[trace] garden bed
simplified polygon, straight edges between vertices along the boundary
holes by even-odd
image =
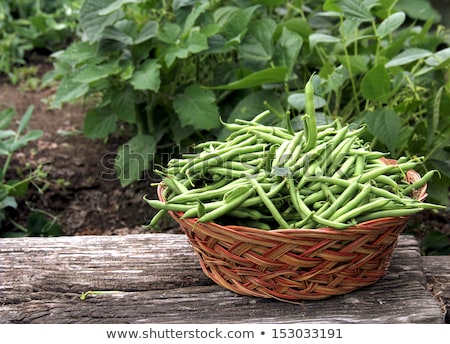
[[[19,169],[24,173],[23,168],[27,166],[34,168],[43,164],[48,172],[45,185],[40,185],[45,191],[41,194],[35,189],[31,189],[26,198],[21,199],[18,210],[14,215],[16,221],[23,224],[33,209],[45,212],[55,217],[65,235],[117,235],[147,233],[152,232],[142,226],[149,222],[155,211],[143,202],[142,197],[146,194],[156,199],[156,188],[149,186],[158,179],[149,173],[144,174],[142,178],[124,189],[113,173],[113,159],[119,146],[129,139],[126,127],[107,141],[90,139],[84,136],[82,132],[85,110],[82,104],[65,105],[60,109],[52,109],[49,104],[56,88],[30,89],[30,85],[22,84],[12,85],[3,78],[0,83],[0,104],[16,108],[17,115],[22,115],[31,104],[35,109],[29,126],[34,129],[41,129],[44,133],[40,139],[31,143],[18,154],[16,154],[11,171]],[[410,219],[407,232],[414,234],[419,241],[432,231],[450,234],[450,215],[448,211],[438,212],[426,211]],[[163,224],[159,231],[179,232],[177,225],[168,219],[167,224]],[[51,66],[44,62],[37,64],[38,75],[42,75]]]

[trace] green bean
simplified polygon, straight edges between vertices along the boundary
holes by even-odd
[[[251,122],[255,123],[259,123],[259,121],[263,119],[265,117],[270,114],[270,111],[268,110],[266,110],[262,112],[254,117]]]
[[[356,165],[355,167],[355,162],[357,158],[353,155],[350,155],[342,165],[337,171],[333,173],[332,178],[340,178],[347,175],[353,175]],[[332,172],[336,169],[333,167],[330,172]]]
[[[354,218],[362,214],[367,213],[368,213],[380,210],[390,202],[390,200],[387,200],[382,198],[380,199],[374,200],[371,202],[367,204],[362,205],[356,208],[352,209],[347,205],[345,208],[345,212],[340,216],[334,219],[334,221],[343,223],[344,222],[352,218]]]
[[[324,213],[322,213],[322,217],[327,218],[328,218],[338,209],[342,206],[357,192],[359,183],[358,181],[355,181],[348,186],[338,197]]]
[[[292,177],[288,177],[287,180],[287,185],[290,192],[291,200],[293,205],[297,212],[301,217],[302,218],[306,218],[310,215],[311,211],[305,204],[301,198],[295,185],[294,181]]]
[[[158,224],[159,221],[167,214],[167,210],[165,209],[160,209],[153,217],[150,223],[146,226],[147,228],[152,227],[153,227]]]
[[[305,108],[304,123],[306,139],[305,151],[309,151],[316,146],[317,136],[317,129],[315,109],[314,100],[314,88],[312,82],[312,78],[306,83],[305,90]]]
[[[342,207],[332,214],[330,215],[329,219],[331,220],[335,220],[346,213],[348,211],[352,209],[356,208],[368,197],[371,192],[372,188],[370,184],[366,184],[358,194],[345,205],[345,207]]]
[[[403,189],[402,193],[405,195],[406,195],[412,192],[412,191],[422,187],[433,177],[436,172],[439,172],[436,170],[430,170],[423,176],[418,180],[413,183],[412,183],[404,189]]]
[[[272,215],[275,220],[281,227],[282,228],[288,228],[289,226],[287,222],[286,222],[278,211],[277,209],[270,199],[256,180],[252,178],[248,178],[251,184],[254,188],[260,197],[262,202],[263,202]]]
[[[355,164],[353,174],[354,176],[358,176],[362,174],[364,170],[364,166],[366,161],[366,155],[357,155],[356,159],[355,160]],[[352,154],[351,152],[350,154]]]
[[[231,200],[227,201],[224,201],[223,205],[208,212],[199,218],[199,222],[209,222],[213,221],[217,218],[228,213],[232,210],[240,205],[245,200],[253,194],[254,192],[253,188],[249,187],[243,187],[240,189],[236,189],[240,194],[236,196]]]
[[[344,229],[349,227],[351,225],[334,221],[328,220],[327,219],[322,217],[315,214],[312,215],[312,220],[313,220],[319,224],[322,225],[332,228],[340,229]]]
[[[395,217],[409,216],[417,213],[423,210],[424,209],[419,207],[417,208],[401,208],[388,210],[384,210],[372,211],[369,213],[365,214],[362,216],[358,217],[358,221],[359,223],[380,218]]]

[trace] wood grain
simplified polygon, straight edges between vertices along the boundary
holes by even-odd
[[[91,236],[44,238],[0,239],[0,323],[219,323],[390,323],[443,323],[444,311],[438,301],[427,288],[427,284],[417,243],[411,236],[401,236],[387,275],[374,285],[348,294],[319,301],[305,301],[293,304],[272,300],[237,295],[214,284],[203,273],[195,256],[184,235],[174,234],[142,234],[123,236]],[[89,290],[106,290],[119,292],[100,295],[88,295],[84,301],[80,300],[81,293]]]

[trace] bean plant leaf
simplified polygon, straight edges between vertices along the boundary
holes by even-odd
[[[65,102],[70,102],[80,98],[84,96],[89,90],[89,84],[76,82],[69,78],[64,78],[59,85],[52,105],[55,107],[59,107]]]
[[[203,129],[208,130],[216,128],[220,125],[218,108],[215,103],[216,99],[212,90],[205,89],[198,85],[194,84],[186,88],[183,93],[177,94],[173,102],[174,108],[181,122],[182,126],[187,126],[191,125],[195,128],[201,130]]]
[[[303,44],[303,40],[302,36],[286,27],[283,27],[281,35],[277,42],[275,47],[273,56],[273,60],[276,66],[284,66],[287,68],[286,79],[290,76],[294,67]]]
[[[391,80],[384,66],[380,64],[376,66],[367,72],[364,76],[361,82],[361,91],[364,97],[369,100],[379,100],[384,97],[388,96],[391,90]]]
[[[98,12],[100,16],[108,15],[116,11],[121,8],[124,4],[131,3],[136,3],[140,1],[141,0],[117,0],[115,1],[105,8],[104,8]]]
[[[365,1],[357,0],[342,0],[338,2],[340,8],[344,14],[346,18],[354,19],[358,20],[362,22],[368,22],[373,20],[373,16],[370,11],[370,8],[367,6]]]
[[[370,61],[370,57],[366,55],[351,55],[347,56],[343,55],[338,55],[337,57],[341,64],[345,66],[347,70],[351,70],[352,74],[352,75],[356,75],[360,73],[366,73],[368,70],[368,64]]]
[[[249,88],[263,85],[264,84],[283,82],[286,78],[287,72],[287,67],[274,67],[255,72],[254,72],[239,80],[225,85],[209,87],[212,89],[222,89],[233,90]]]
[[[141,67],[134,71],[133,75],[130,82],[136,90],[149,90],[157,92],[159,89],[161,81],[160,78],[160,71],[161,65],[155,60],[147,60]]]
[[[28,125],[32,115],[34,108],[33,104],[32,106],[31,104],[27,109],[20,121],[19,124],[17,131],[18,134],[21,134],[25,129]]]
[[[228,40],[231,40],[244,35],[247,30],[250,21],[253,14],[259,6],[255,5],[250,7],[245,8],[241,8],[232,6],[223,6],[217,9],[214,13],[214,19],[216,23],[220,25],[223,29],[219,32]]]
[[[291,106],[300,111],[304,110],[306,106],[306,97],[304,93],[297,93],[290,95],[288,98],[288,102]],[[318,109],[324,107],[327,103],[325,99],[319,96],[315,95],[314,96],[314,105],[315,109]]]
[[[137,36],[134,41],[134,44],[140,44],[152,38],[157,36],[159,28],[159,24],[154,21],[150,21],[146,23]]]
[[[199,16],[203,14],[207,9],[209,6],[209,2],[205,2],[197,6],[194,6],[192,10],[186,18],[184,24],[183,32],[186,33],[190,31],[194,26],[195,23]]]
[[[336,43],[340,42],[340,38],[326,34],[320,33],[314,33],[309,36],[309,41],[310,49],[312,50],[317,44],[322,43]]]
[[[376,31],[377,31],[377,35],[381,38],[383,38],[392,33],[400,27],[404,22],[406,18],[406,16],[404,12],[398,12],[391,15],[382,22],[378,27]]]
[[[239,53],[240,57],[247,60],[260,61],[269,61],[272,57],[273,52],[272,37],[276,27],[276,23],[273,20],[268,18],[252,22],[245,36],[244,37],[239,49]]]
[[[38,139],[43,135],[43,131],[34,129],[27,132],[27,133],[16,140],[12,142],[8,149],[11,151],[15,151],[27,145],[29,142],[34,141]]]
[[[443,68],[447,67],[450,63],[450,48],[445,48],[433,54],[425,60],[425,62],[428,66],[432,66],[435,69]]]
[[[77,83],[83,83],[88,84],[118,73],[121,71],[117,63],[114,60],[113,62],[101,65],[93,65],[89,64],[83,69],[75,76],[74,75],[73,81]]]
[[[1,112],[0,113],[0,130],[3,130],[8,128],[14,116],[15,112],[16,111],[12,108],[7,108],[9,109],[4,110]]]
[[[385,65],[386,67],[387,68],[404,65],[418,60],[426,58],[432,55],[432,52],[428,50],[417,48],[411,48],[404,50],[404,51],[393,58]]]
[[[137,101],[134,89],[131,87],[127,87],[124,89],[120,88],[112,89],[111,102],[111,107],[116,115],[118,119],[122,120],[129,123],[136,123],[136,111],[135,109]]]
[[[106,107],[107,108],[94,108],[88,111],[85,117],[83,130],[85,135],[90,138],[105,138],[116,130],[116,125],[117,117],[110,109]]]
[[[123,17],[123,12],[116,10],[106,15],[101,15],[98,13],[112,5],[110,0],[85,0],[80,10],[80,27],[90,43],[98,41],[105,27],[112,25]]]
[[[166,23],[159,31],[157,35],[157,38],[161,41],[165,43],[171,44],[175,44],[181,32],[181,28],[178,24],[172,23]]]
[[[387,147],[391,154],[394,154],[400,130],[400,117],[393,109],[389,108],[381,108],[383,109],[378,109],[372,112],[367,112],[364,117],[365,122],[370,132]]]
[[[152,136],[148,135],[142,135],[142,134],[134,137],[125,144],[120,147],[116,158],[114,166],[122,187],[125,187],[129,185],[133,182],[140,179],[143,171],[148,170],[156,152],[156,142]]]
[[[394,7],[398,10],[404,11],[409,17],[413,19],[417,19],[425,21],[430,20],[434,21],[435,23],[441,21],[441,15],[433,7],[429,0],[413,0],[415,1],[407,0],[397,0]]]

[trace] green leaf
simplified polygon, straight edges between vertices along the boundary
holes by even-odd
[[[17,202],[15,198],[16,197],[11,196],[7,196],[7,197],[3,199],[0,203],[0,209],[3,209],[9,207],[13,208],[17,208]]]
[[[19,123],[19,125],[17,131],[18,134],[21,134],[28,125],[32,115],[34,108],[33,104],[32,106],[31,104],[27,109],[25,113]]]
[[[337,5],[338,0],[327,0],[324,2],[323,9],[325,11],[335,12],[339,13],[342,12],[341,9],[338,4]]]
[[[268,18],[252,22],[239,48],[239,56],[243,59],[257,61],[267,61],[271,60],[273,52],[272,37],[276,27],[276,23],[272,19]]]
[[[291,106],[300,111],[304,111],[306,103],[306,98],[304,93],[296,93],[291,95],[288,98],[288,102]],[[318,109],[324,107],[327,103],[325,99],[319,96],[314,95],[314,105],[315,109]]]
[[[195,23],[199,16],[205,12],[208,8],[209,6],[209,2],[205,2],[199,5],[197,2],[197,5],[192,8],[192,10],[186,18],[185,21],[183,31],[185,33],[189,32],[193,27]]]
[[[15,114],[15,112],[14,108],[6,108],[8,109],[4,110],[0,113],[0,130],[2,130],[8,128]]]
[[[392,33],[400,27],[404,22],[406,18],[406,16],[404,12],[398,12],[391,15],[382,22],[378,27],[376,31],[377,31],[377,35],[381,38],[383,38]]]
[[[39,130],[31,130],[26,133],[26,134],[22,136],[18,139],[11,143],[10,150],[11,151],[15,151],[27,145],[30,141],[34,141],[38,139],[43,135],[43,131]]]
[[[164,60],[168,68],[169,67],[170,68],[177,58],[178,59],[185,59],[189,56],[189,51],[187,47],[173,46],[168,49],[165,52]]]
[[[148,170],[156,152],[156,142],[152,136],[146,135],[137,135],[125,144],[120,147],[115,162],[115,167],[116,173],[123,188],[129,185],[133,182],[140,179],[143,171]]]
[[[367,112],[364,117],[365,122],[370,132],[380,141],[387,146],[392,155],[394,154],[400,130],[400,118],[396,112],[392,109],[388,108],[383,108],[371,112]]]
[[[141,67],[134,71],[133,75],[130,82],[134,87],[135,89],[140,90],[149,90],[157,92],[159,89],[161,83],[160,76],[160,71],[161,65],[155,60],[147,60]]]
[[[124,45],[131,45],[133,42],[133,38],[128,35],[114,26],[107,26],[103,30],[99,39],[101,40],[105,40],[116,41],[121,43]]]
[[[274,67],[255,72],[254,72],[239,80],[225,85],[209,87],[212,89],[220,89],[233,90],[249,88],[263,85],[265,84],[282,82],[286,79],[287,69],[286,67]]]
[[[347,56],[339,55],[337,57],[341,64],[345,66],[347,70],[351,70],[353,76],[354,75],[362,73],[366,73],[368,70],[368,65],[370,61],[370,57],[367,55],[351,55]]]
[[[287,68],[286,76],[286,80],[289,78],[298,59],[299,54],[302,47],[303,41],[302,36],[295,32],[283,27],[281,36],[277,42],[275,47],[273,59],[275,66],[283,66]]]
[[[152,38],[157,36],[159,28],[159,26],[158,22],[152,21],[148,21],[144,26],[139,33],[139,34],[134,41],[134,44],[139,44],[144,42]]]
[[[432,6],[431,2],[428,0],[413,0],[415,1],[407,0],[397,0],[395,4],[395,9],[398,10],[403,11],[412,19],[417,19],[425,21],[432,19],[431,20],[436,23],[441,21],[441,16]]]
[[[90,138],[105,138],[116,130],[116,126],[117,116],[108,108],[94,108],[87,112],[85,117],[83,130],[85,135]]]
[[[80,27],[86,36],[89,42],[92,43],[98,41],[105,27],[112,25],[123,17],[123,12],[119,11],[114,11],[107,15],[100,15],[99,12],[103,10],[108,8],[111,4],[111,0],[85,0],[80,10]]]
[[[437,52],[426,59],[425,62],[428,65],[434,67],[435,70],[447,67],[450,63],[450,48],[446,48]]]
[[[74,42],[64,50],[56,53],[52,54],[52,57],[56,58],[59,62],[65,62],[71,65],[77,65],[87,61],[91,62],[94,57],[96,56],[96,52],[97,46],[88,42]]]
[[[182,125],[187,126],[191,125],[195,128],[201,130],[203,129],[208,130],[216,128],[220,126],[218,109],[215,102],[216,100],[214,93],[210,90],[205,89],[198,85],[194,84],[186,88],[182,94],[177,94],[173,102],[173,105]]]
[[[0,140],[6,139],[7,138],[14,137],[16,134],[16,132],[12,130],[0,130]]]
[[[116,11],[121,8],[124,4],[131,3],[136,3],[141,1],[139,0],[116,0],[108,6],[99,11],[98,14],[102,16],[108,15]]]
[[[245,34],[248,28],[249,23],[253,14],[260,5],[257,5],[241,9],[241,8],[230,6],[223,6],[218,8],[214,13],[214,19],[216,23],[220,25],[223,29],[219,32],[229,40],[237,38],[235,37],[240,37]]]
[[[340,0],[339,3],[340,8],[344,14],[347,19],[355,19],[364,22],[372,21],[374,19],[371,13],[369,8],[364,1],[358,0]]]
[[[171,44],[175,44],[181,32],[181,27],[178,25],[174,23],[166,23],[158,33],[157,38],[161,41],[165,43]]]
[[[52,106],[56,107],[60,107],[64,103],[73,101],[82,97],[89,91],[89,85],[85,83],[81,83],[75,82],[69,77],[62,80],[58,87]]]
[[[201,31],[200,33],[200,28],[195,28],[190,31],[187,41],[182,43],[182,46],[187,48],[187,51],[194,54],[202,51],[208,49],[208,45],[207,38]]]
[[[404,65],[418,60],[426,58],[432,55],[432,52],[428,50],[417,48],[410,48],[405,50],[401,53],[390,60],[385,66],[387,68]]]
[[[83,83],[88,84],[110,76],[116,74],[120,72],[120,68],[115,61],[107,64],[97,65],[87,65],[86,68],[81,69],[79,73],[72,78],[73,82],[78,83]]]
[[[336,43],[340,42],[340,38],[326,34],[318,33],[314,33],[309,36],[309,44],[311,51],[317,44],[324,43]]]
[[[135,92],[132,87],[125,87],[124,89],[122,88],[113,89],[111,99],[111,107],[116,115],[118,119],[122,120],[129,123],[136,123],[136,112],[135,108],[137,102]]]
[[[366,73],[361,81],[361,91],[364,97],[369,100],[379,100],[389,95],[391,88],[391,80],[388,73],[383,65],[377,65]]]

